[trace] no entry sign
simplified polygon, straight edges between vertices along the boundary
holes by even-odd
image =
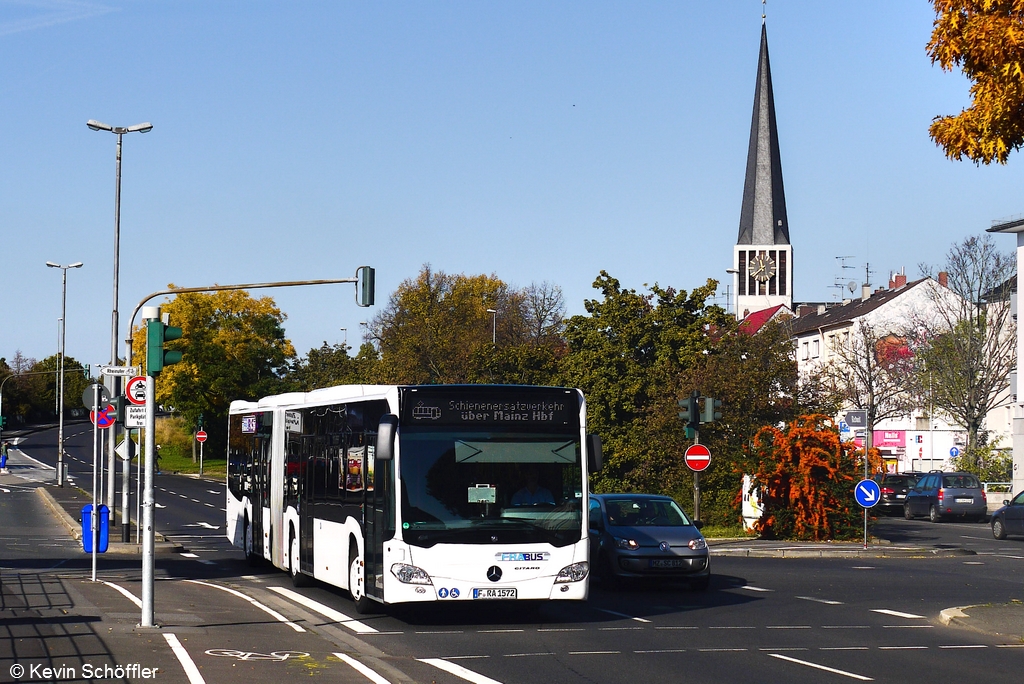
[[[197,442],[202,443],[206,441],[208,437],[207,432],[200,430],[195,434],[195,438]]]
[[[687,466],[693,471],[698,472],[705,470],[710,465],[711,455],[709,450],[705,445],[697,444],[687,448],[684,457]]]

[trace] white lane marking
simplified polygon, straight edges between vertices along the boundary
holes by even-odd
[[[190,500],[196,503],[202,503],[201,501],[195,498],[190,498]]]
[[[982,540],[990,541],[993,539],[990,537],[979,537],[971,535],[959,535],[963,538],[979,539]]]
[[[167,507],[159,503],[154,503],[155,508],[159,509],[163,509]]]
[[[799,625],[768,625],[765,629],[811,629],[811,626]]]
[[[193,553],[184,552],[179,554],[180,556],[188,558],[198,558],[198,554]]]
[[[207,529],[216,530],[220,527],[204,521],[200,521],[195,523],[182,525],[185,527],[202,527]]]
[[[756,626],[712,626],[707,629],[718,630],[737,630],[752,629],[756,629]]]
[[[872,570],[876,568],[873,566],[853,566],[852,569],[863,570]]]
[[[1024,559],[1024,556],[1010,555],[1001,554],[997,554],[997,557],[1000,557],[1014,559]]]
[[[771,657],[825,671],[845,676],[863,681],[873,681],[873,678],[837,669],[775,653],[768,653],[769,657]]]
[[[739,589],[758,592],[771,592],[775,590],[748,585],[744,585],[737,588]]]
[[[654,630],[695,630],[699,628],[695,626],[656,626]]]
[[[747,648],[703,648],[697,650],[700,652],[744,652],[748,650]]]
[[[880,646],[878,650],[924,650],[928,648],[928,646]]]
[[[887,615],[909,619],[924,619],[924,616],[898,611],[886,609],[871,609],[871,612],[874,612]]]
[[[940,649],[983,649],[989,647],[986,645],[977,644],[975,645],[941,645],[937,647]]]
[[[651,621],[647,619],[618,612],[606,609],[600,608],[598,610],[606,613],[620,617],[627,618],[636,621],[644,623],[650,623]]]
[[[207,490],[209,494],[210,493],[213,494],[218,495],[222,494],[222,492],[213,490]]]
[[[437,630],[435,631],[420,631],[414,632],[417,634],[460,634],[465,633],[461,630]]]
[[[550,656],[556,654],[549,652],[538,652],[536,653],[525,653],[505,654],[505,657],[521,657],[544,656]]]
[[[847,647],[819,647],[818,651],[819,650],[824,651],[835,651],[858,650],[869,650],[869,647],[863,646],[849,646]]]
[[[620,654],[622,651],[570,651],[568,655],[607,655]]]
[[[998,644],[994,646],[997,648],[1024,648],[1024,644]]]
[[[539,632],[574,632],[585,631],[585,628],[544,628],[536,630]]]
[[[986,564],[984,562],[974,561],[965,561],[964,564],[971,565],[982,565]]]
[[[487,633],[517,633],[524,632],[524,629],[492,629],[488,630],[478,630],[478,633],[484,634]]]
[[[210,507],[217,507],[213,504],[209,503],[204,503],[205,506]]]
[[[919,628],[934,628],[934,625],[883,625],[883,628],[902,628],[906,629]]]
[[[648,654],[671,653],[682,653],[686,652],[685,649],[658,649],[656,650],[634,650],[633,653],[638,654]]]
[[[821,627],[823,629],[870,629],[870,626],[866,625],[826,625]]]
[[[783,648],[759,648],[758,651],[771,651],[775,652],[784,651],[788,652],[791,651],[808,651],[808,648],[800,647],[785,647]]]
[[[830,600],[813,597],[805,596],[796,596],[795,598],[802,600],[816,602],[828,605],[844,605],[844,603],[840,601]]]
[[[104,584],[114,589],[123,595],[135,604],[140,610],[142,606],[142,601],[128,590],[116,584],[107,581],[103,581]]]
[[[634,627],[610,627],[598,628],[598,631],[629,631],[644,630],[644,627]]]
[[[299,604],[311,609],[332,621],[340,624],[358,633],[376,633],[378,630],[303,595],[283,587],[274,586],[268,588]]]
[[[195,664],[174,633],[163,634],[172,651],[179,661],[188,677],[190,684],[205,684],[205,679],[203,678]]]
[[[391,684],[391,682],[376,672],[362,663],[347,655],[342,653],[335,652],[333,655],[340,659],[375,684]]]
[[[447,660],[475,659],[486,659],[491,657],[488,655],[462,655],[460,656],[447,656]]]
[[[255,599],[239,591],[220,585],[202,581],[200,580],[186,579],[185,582],[211,587],[224,591],[249,602],[256,607],[270,615],[279,621],[289,626],[298,633],[307,631],[302,627],[289,620],[284,616],[271,608],[261,603]]]
[[[502,684],[495,680],[451,662],[438,658],[428,658],[426,659],[417,659],[421,662],[428,664],[465,680],[478,684]]]

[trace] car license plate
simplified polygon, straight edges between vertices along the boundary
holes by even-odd
[[[679,568],[684,567],[685,561],[682,559],[650,559],[650,567],[655,568]]]
[[[516,588],[492,588],[473,588],[473,599],[517,599],[517,592]]]
[[[897,494],[896,497],[898,499],[905,499],[906,495],[907,494]]]
[[[959,497],[954,499],[957,504],[974,504],[974,498],[965,498]]]

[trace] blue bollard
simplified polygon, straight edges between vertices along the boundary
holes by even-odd
[[[103,553],[107,550],[109,541],[109,509],[105,504],[101,504],[98,508],[99,513],[98,524],[98,545],[96,549],[98,553]],[[82,540],[85,553],[92,553],[93,547],[92,524],[91,520],[93,508],[93,504],[88,504],[82,508],[82,514],[81,518],[82,526]]]

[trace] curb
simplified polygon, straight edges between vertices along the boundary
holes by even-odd
[[[756,549],[744,548],[722,549],[712,546],[711,551],[712,555],[719,556],[762,558],[919,558],[962,556],[976,556],[976,551],[961,548],[945,549],[912,548],[846,549],[783,548],[767,549]]]
[[[1006,615],[992,614],[986,614],[984,609],[997,611],[1002,608],[1008,607],[1013,604],[996,604],[986,603],[952,607],[940,611],[939,620],[942,624],[948,627],[967,629],[976,632],[997,637],[1014,639],[1014,643],[1020,643],[1024,638],[1024,622],[1018,614],[1011,620],[1007,620]],[[976,613],[973,617],[964,611],[975,609],[983,609],[980,615]],[[1021,611],[1019,605],[1014,611]]]
[[[81,526],[80,522],[75,520],[53,497],[43,486],[36,487],[36,492],[58,520],[67,530],[74,540],[82,540]],[[121,555],[141,555],[141,546],[136,544],[110,541],[106,553]],[[155,552],[180,552],[185,549],[179,544],[167,541],[161,533],[155,532]]]

